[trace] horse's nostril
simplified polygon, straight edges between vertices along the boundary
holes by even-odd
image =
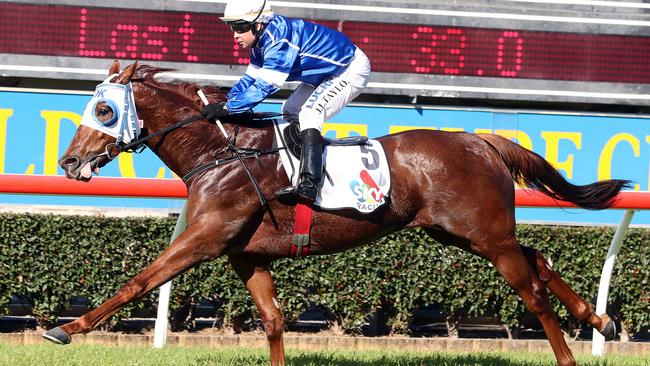
[[[59,160],[59,165],[63,168],[74,168],[79,165],[79,160],[77,157],[71,156],[67,156],[69,157],[64,157]]]

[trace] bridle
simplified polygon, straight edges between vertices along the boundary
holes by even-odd
[[[119,74],[114,74],[109,76],[101,83],[96,88],[91,99],[86,106],[80,124],[108,135],[114,137],[117,141],[108,143],[104,148],[105,152],[96,157],[106,156],[109,160],[113,160],[124,150],[119,147],[129,145],[130,149],[137,152],[142,151],[143,147],[141,143],[136,143],[140,136],[142,131],[142,122],[138,117],[131,81],[125,84],[116,83],[111,81]],[[110,108],[113,114],[108,120],[99,120],[95,114],[95,110],[100,103],[103,103]],[[110,154],[113,148],[118,151],[117,154]]]
[[[140,82],[145,83],[145,79],[132,79],[126,84],[113,83],[109,81],[116,75],[111,75],[104,82],[97,86],[95,93],[85,109],[81,124],[107,134],[116,138],[116,142],[112,142],[105,145],[104,152],[94,157],[93,160],[105,155],[109,160],[113,160],[122,152],[140,153],[147,147],[146,142],[155,137],[160,136],[199,120],[206,119],[206,115],[202,113],[191,116],[155,132],[141,137],[142,127],[142,121],[138,119],[131,82]],[[239,160],[252,183],[260,200],[261,206],[269,212],[270,217],[276,228],[279,227],[259,185],[245,164],[244,159],[254,158],[278,152],[285,147],[266,150],[243,148],[237,148],[234,143],[228,136],[224,135],[229,145],[223,150],[232,152],[232,157],[198,165],[182,177],[183,181],[187,183],[198,174],[221,165]],[[115,100],[105,98],[108,88],[118,89],[123,95],[116,96],[124,102],[123,106],[113,113],[120,113],[107,122],[101,122],[94,115],[95,106],[100,102],[105,102],[115,109],[117,104]],[[269,120],[281,116],[281,114],[272,114],[257,118],[253,118],[249,120]],[[118,152],[113,157],[110,151],[112,147]],[[236,139],[239,126],[237,126],[235,135]],[[118,94],[115,90],[112,94]]]
[[[105,148],[106,152],[101,155],[106,155],[109,159],[114,160],[121,152],[137,153],[141,153],[146,147],[145,143],[152,138],[162,135],[191,123],[205,118],[204,114],[197,114],[176,123],[154,133],[141,136],[143,127],[142,122],[138,117],[132,85],[133,82],[146,83],[145,78],[131,78],[127,84],[121,84],[109,82],[107,84],[116,86],[125,85],[125,99],[129,103],[125,102],[125,112],[120,121],[120,133],[116,138],[116,142],[107,144]],[[112,144],[118,153],[114,156],[111,156],[109,149]],[[130,136],[127,140],[122,136]],[[107,80],[112,79],[111,75]]]

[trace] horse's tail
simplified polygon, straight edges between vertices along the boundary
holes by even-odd
[[[552,198],[573,203],[580,207],[590,209],[603,209],[611,207],[617,202],[616,198],[621,189],[630,187],[630,181],[617,179],[601,181],[585,185],[574,185],[569,182],[553,167],[543,158],[534,152],[530,151],[507,139],[493,134],[479,134],[478,136],[487,142],[499,155],[508,168],[514,181],[521,185],[533,188]]]

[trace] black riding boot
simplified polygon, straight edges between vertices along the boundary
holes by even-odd
[[[323,166],[323,139],[319,130],[312,128],[301,131],[302,147],[301,162],[300,177],[298,185],[296,189],[296,195],[301,199],[313,203],[316,199],[322,176]]]
[[[296,197],[304,201],[311,203],[315,201],[322,176],[323,166],[322,155],[323,157],[323,140],[320,132],[316,129],[311,128],[301,131],[302,149],[301,154],[299,174],[299,181],[297,187],[289,187],[282,189],[276,193],[279,198]]]

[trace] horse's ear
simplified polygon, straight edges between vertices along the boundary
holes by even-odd
[[[109,75],[119,74],[120,68],[120,64],[118,60],[116,58],[113,63],[109,69],[108,75],[111,76]]]
[[[126,67],[119,76],[115,83],[126,84],[130,81],[134,74],[138,66],[138,65],[137,61],[132,64]]]

